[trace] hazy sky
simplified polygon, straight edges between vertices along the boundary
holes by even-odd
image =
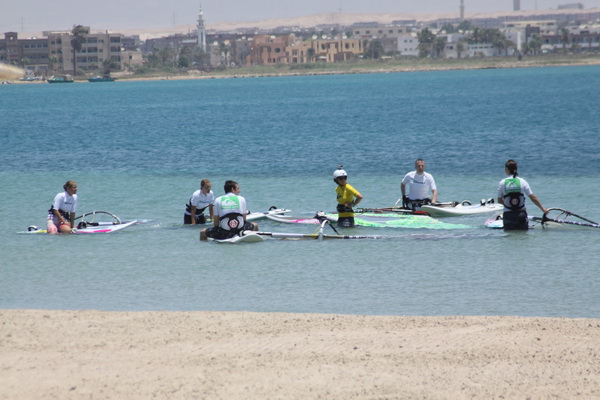
[[[77,24],[91,26],[92,30],[104,30],[164,28],[176,25],[194,24],[200,3],[204,11],[206,23],[253,21],[276,18],[300,17],[318,13],[336,12],[359,13],[437,13],[458,12],[460,0],[301,0],[106,0],[96,2],[76,0],[0,0],[0,34],[8,31],[25,32],[36,32],[44,30],[61,30],[68,29]],[[586,8],[600,8],[600,0],[521,0],[521,10],[529,10],[556,9],[558,4],[582,2]],[[465,0],[466,11],[478,13],[512,10],[513,0]]]

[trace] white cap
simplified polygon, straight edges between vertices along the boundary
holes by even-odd
[[[333,179],[335,180],[340,177],[347,177],[347,174],[345,170],[341,169],[337,169],[333,174]]]

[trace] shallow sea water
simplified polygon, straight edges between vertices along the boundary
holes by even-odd
[[[462,230],[352,228],[347,233],[392,236],[383,240],[307,241],[268,240],[260,244],[228,245],[198,242],[198,228],[181,226],[183,207],[202,178],[210,178],[217,196],[225,179],[237,179],[251,211],[264,211],[273,205],[292,209],[296,215],[309,216],[320,210],[331,212],[336,204],[331,172],[342,162],[352,183],[365,197],[361,207],[391,206],[399,196],[399,182],[418,156],[425,158],[444,202],[493,198],[507,158],[518,159],[521,172],[546,207],[562,207],[599,221],[600,167],[598,136],[600,67],[571,67],[506,70],[461,71],[335,76],[59,85],[8,85],[0,87],[0,111],[3,117],[0,183],[6,203],[0,209],[0,308],[100,309],[105,310],[234,310],[395,315],[498,315],[600,317],[598,262],[600,232],[535,230],[510,234],[482,228],[486,215],[444,220],[472,226]],[[15,234],[33,224],[43,227],[49,203],[68,178],[79,182],[80,212],[98,209],[111,211],[126,219],[145,219],[149,222],[115,234],[62,237]],[[312,233],[316,228],[259,221],[262,231]],[[541,214],[530,204],[531,215]]]

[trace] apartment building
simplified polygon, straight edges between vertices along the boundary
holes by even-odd
[[[364,27],[357,27],[352,29],[353,37],[358,38],[385,38],[396,37],[410,33],[411,28],[407,26],[397,26],[379,25],[374,26]]]
[[[77,68],[77,72],[84,71],[97,71],[102,69],[103,61],[110,60],[114,61],[117,65],[122,66],[123,59],[122,58],[122,41],[123,35],[118,33],[90,33],[89,27],[85,27],[84,40],[81,45],[81,49],[74,54],[72,43],[73,36],[70,31],[44,32],[49,44],[49,55],[56,65],[54,69],[65,73],[75,74],[74,68]]]
[[[46,75],[55,73],[74,74],[73,50],[72,43],[73,36],[71,31],[45,31],[42,38],[35,38],[19,39],[17,32],[8,32],[4,34],[4,38],[0,40],[0,61],[21,65],[39,75]],[[141,52],[130,48],[126,53],[123,44],[123,34],[106,32],[96,33],[90,33],[89,27],[84,27],[83,42],[80,50],[75,53],[75,62],[78,73],[101,71],[104,60],[112,60],[121,68],[126,64],[131,65],[142,64]]]
[[[255,35],[250,45],[249,52],[246,58],[246,65],[272,65],[287,62],[287,57],[286,48],[291,46],[296,40],[296,38],[294,34],[276,36],[274,35]]]
[[[398,37],[397,42],[397,50],[401,56],[419,56],[419,48],[418,50],[419,42],[417,36],[408,34],[409,35],[402,35]]]

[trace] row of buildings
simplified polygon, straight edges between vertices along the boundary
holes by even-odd
[[[83,74],[98,74],[110,62],[116,69],[131,70],[142,66],[151,54],[164,62],[167,57],[176,67],[182,54],[200,54],[204,68],[225,67],[249,65],[302,64],[318,62],[331,63],[342,62],[362,57],[371,49],[370,43],[377,41],[385,54],[400,57],[414,57],[420,55],[418,34],[425,26],[413,20],[399,21],[386,25],[363,23],[345,27],[337,25],[317,27],[311,30],[286,27],[271,33],[255,32],[206,32],[203,13],[200,8],[195,32],[141,41],[139,37],[110,32],[91,32],[89,27],[79,27],[79,43],[75,41],[74,31],[44,31],[42,37],[21,39],[16,32],[6,32],[0,40],[0,61],[21,65],[38,75],[50,75],[56,73]],[[437,51],[436,56],[445,58],[508,55],[520,52],[524,45],[534,38],[541,41],[541,51],[548,52],[563,49],[600,50],[600,13],[587,13],[586,17],[597,19],[583,23],[561,24],[556,19],[530,20],[504,20],[499,29],[514,46],[503,49],[492,43],[473,43],[467,40],[469,32],[448,33],[430,24],[426,27],[436,35],[444,39],[444,48]],[[438,21],[437,26],[459,25],[460,20]]]

